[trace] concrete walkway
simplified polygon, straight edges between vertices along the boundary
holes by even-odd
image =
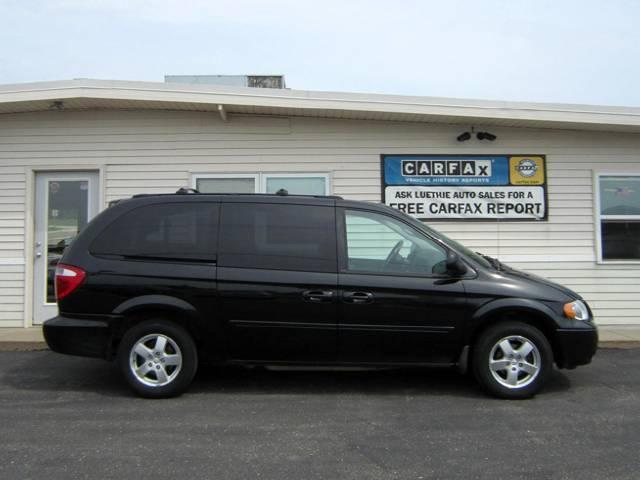
[[[25,351],[46,349],[47,346],[44,340],[41,327],[33,327],[29,328],[0,328],[0,351]]]
[[[44,340],[41,327],[33,327],[29,328],[0,328],[0,342],[44,342]]]
[[[600,342],[607,342],[611,343],[620,342],[640,342],[640,325],[638,326],[615,326],[599,327],[599,336]]]
[[[36,350],[46,348],[41,327],[33,327],[29,328],[0,328],[0,350]],[[640,325],[636,326],[604,326],[599,328],[600,345],[604,347],[640,347]]]

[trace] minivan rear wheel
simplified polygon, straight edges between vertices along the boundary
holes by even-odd
[[[188,388],[196,372],[198,363],[196,346],[190,334],[183,327],[166,320],[159,319],[145,321],[130,328],[123,337],[118,350],[118,362],[122,373],[130,386],[138,395],[149,398],[165,398],[180,395]]]
[[[549,342],[543,333],[531,325],[520,322],[506,322],[492,326],[479,336],[473,350],[472,367],[475,377],[482,387],[491,394],[501,398],[512,399],[519,399],[528,398],[536,394],[545,384],[553,368],[553,354]]]

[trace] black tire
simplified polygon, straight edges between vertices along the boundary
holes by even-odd
[[[479,336],[473,347],[472,358],[472,370],[477,381],[490,394],[500,398],[509,399],[523,399],[532,397],[545,385],[551,373],[553,366],[553,353],[549,341],[541,331],[529,324],[513,321],[496,324],[490,327]],[[529,349],[532,344],[534,348],[524,358],[520,358]]]
[[[117,360],[122,373],[130,387],[139,395],[146,398],[167,398],[180,395],[190,386],[198,366],[198,357],[196,347],[192,337],[184,328],[177,324],[163,319],[153,319],[136,324],[126,331],[119,345]],[[164,344],[157,343],[159,337]],[[147,341],[139,344],[147,336]],[[139,366],[134,372],[134,365]],[[132,351],[137,348],[135,356]],[[139,352],[145,353],[144,358]],[[149,371],[142,375],[143,370]],[[145,359],[147,352],[150,356]]]

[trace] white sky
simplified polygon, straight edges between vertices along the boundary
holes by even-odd
[[[288,87],[300,89],[352,91],[507,100],[519,100],[640,106],[640,1],[636,0],[368,0],[232,0],[0,0],[0,83],[85,78],[162,81],[164,74],[286,74]]]

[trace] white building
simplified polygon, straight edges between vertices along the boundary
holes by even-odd
[[[284,187],[292,193],[324,193],[379,203],[385,190],[387,201],[430,219],[433,226],[470,247],[521,268],[566,284],[584,296],[592,306],[599,325],[640,325],[640,108],[477,101],[439,98],[319,92],[176,83],[76,80],[0,86],[0,327],[32,326],[55,314],[55,304],[48,303],[47,274],[58,253],[83,224],[110,201],[140,193],[172,192],[184,185],[207,191],[271,192]],[[486,183],[454,184],[466,162],[489,169]],[[478,131],[495,135],[495,140],[477,139]],[[513,201],[499,198],[511,194]]]

